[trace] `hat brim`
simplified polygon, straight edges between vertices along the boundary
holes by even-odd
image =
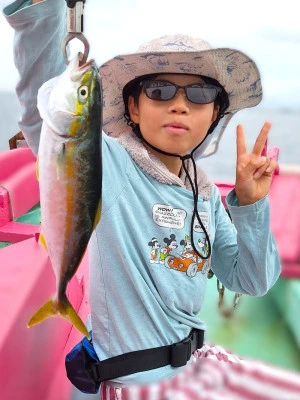
[[[130,81],[140,76],[150,74],[173,73],[202,75],[216,79],[225,89],[229,98],[229,107],[227,111],[230,114],[220,120],[217,131],[208,138],[210,143],[213,135],[215,140],[214,150],[208,152],[201,146],[202,156],[207,156],[216,151],[218,142],[232,115],[242,109],[256,106],[262,100],[262,89],[259,71],[254,61],[240,51],[228,48],[218,48],[199,51],[169,52],[147,52],[137,53],[115,57],[101,66],[99,72],[102,80],[103,94],[103,129],[106,134],[116,137],[131,130],[124,117],[123,87]],[[204,147],[208,149],[209,143]]]

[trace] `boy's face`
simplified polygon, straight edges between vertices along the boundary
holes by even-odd
[[[141,132],[145,140],[154,146],[163,151],[175,154],[184,155],[188,153],[198,145],[205,136],[212,122],[216,119],[219,108],[214,108],[214,103],[204,104],[196,104],[188,101],[184,94],[184,89],[179,89],[176,95],[173,99],[166,101],[157,101],[149,99],[143,89],[140,95],[138,104],[135,104],[132,97],[129,98],[129,111],[131,119],[134,123],[139,124]],[[181,86],[205,82],[199,77],[194,75],[176,74],[160,74],[155,79],[163,79]]]

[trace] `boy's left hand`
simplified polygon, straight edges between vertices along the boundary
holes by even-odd
[[[269,133],[271,125],[268,121],[263,126],[257,138],[251,153],[247,153],[244,130],[241,125],[237,125],[237,156],[236,177],[235,190],[238,200],[239,207],[251,204],[261,199],[266,196],[269,190],[272,179],[272,175],[277,166],[277,162],[261,155]]]

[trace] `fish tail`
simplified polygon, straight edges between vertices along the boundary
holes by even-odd
[[[27,324],[28,328],[43,321],[44,320],[49,317],[57,315],[57,312],[52,299],[48,301],[40,308],[40,309],[36,311]]]
[[[28,328],[43,321],[44,320],[50,317],[56,316],[60,316],[66,319],[74,325],[76,329],[77,329],[84,335],[90,339],[90,335],[85,325],[67,298],[66,298],[63,303],[55,301],[51,299],[44,304],[31,318],[27,324]]]
[[[79,331],[89,339],[91,339],[91,337],[85,325],[67,298],[64,305],[60,304],[59,307],[59,314],[64,318],[71,322],[78,331]]]

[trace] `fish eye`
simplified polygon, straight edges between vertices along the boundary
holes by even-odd
[[[87,99],[88,95],[88,87],[86,86],[81,86],[80,88],[79,86],[78,93],[78,99],[80,102],[84,102]]]

